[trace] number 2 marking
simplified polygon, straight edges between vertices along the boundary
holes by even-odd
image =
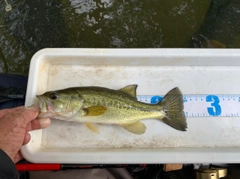
[[[160,102],[163,98],[160,96],[153,96],[151,99],[150,103],[152,104],[156,104]]]
[[[206,102],[212,102],[211,105],[213,107],[209,107],[207,108],[209,115],[214,116],[219,116],[221,113],[221,106],[219,104],[220,102],[218,96],[212,95],[208,95],[206,98]]]

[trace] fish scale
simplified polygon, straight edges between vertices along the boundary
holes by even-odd
[[[190,94],[188,95],[183,95],[184,105],[184,110],[186,117],[239,117],[240,115],[240,94],[219,94],[215,95],[211,94]],[[149,95],[139,95],[137,97],[139,101],[147,103],[155,104],[160,101],[164,97],[161,95],[157,95],[153,96]]]

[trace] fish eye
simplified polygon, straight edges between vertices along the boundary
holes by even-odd
[[[53,100],[57,99],[57,94],[55,93],[51,93],[50,96],[51,99]]]

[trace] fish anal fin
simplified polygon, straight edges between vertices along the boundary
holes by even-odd
[[[133,85],[129,85],[123,88],[122,88],[118,90],[126,93],[136,98],[136,90],[138,85],[134,84]]]
[[[85,123],[85,126],[90,130],[98,134],[99,134],[99,131],[97,127],[91,123]]]
[[[138,122],[125,126],[124,127],[125,129],[132,133],[140,135],[144,133],[145,133],[146,129],[146,127],[142,122],[138,121]]]
[[[99,116],[105,113],[107,109],[107,107],[103,106],[91,106],[93,107],[84,108],[83,110],[85,111],[85,115],[88,116]]]

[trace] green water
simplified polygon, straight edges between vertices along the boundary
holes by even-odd
[[[203,41],[208,43],[210,39],[214,39],[222,43],[227,47],[239,47],[240,32],[236,26],[239,22],[240,10],[240,5],[237,0],[233,1],[227,0],[168,0],[67,0],[8,0],[8,3],[12,5],[12,10],[8,12],[5,9],[6,3],[2,0],[0,6],[0,72],[9,73],[28,74],[30,59],[34,53],[43,48],[61,47],[106,48],[174,48],[201,47]]]

